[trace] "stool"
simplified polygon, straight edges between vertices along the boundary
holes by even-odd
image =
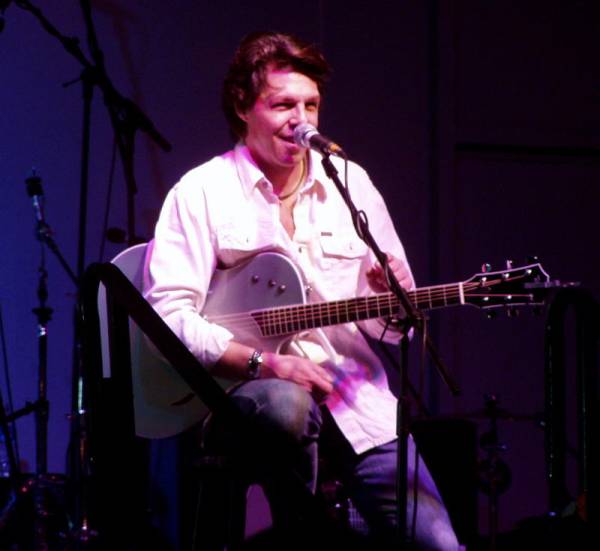
[[[235,549],[240,548],[244,541],[246,518],[246,497],[251,482],[243,473],[241,468],[233,458],[227,456],[205,455],[198,459],[194,464],[198,478],[198,493],[192,547],[194,551]]]

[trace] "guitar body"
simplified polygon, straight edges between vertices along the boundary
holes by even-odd
[[[210,322],[212,317],[219,317],[218,323],[232,332],[235,340],[262,350],[277,351],[286,339],[285,337],[264,337],[251,315],[252,311],[306,303],[306,296],[301,273],[287,256],[275,252],[265,252],[236,267],[224,270],[217,270],[211,281],[203,314]],[[227,316],[227,314],[238,314],[235,316]]]
[[[205,406],[169,363],[165,361],[149,343],[145,336],[135,323],[130,319],[129,328],[135,427],[137,435],[146,438],[164,438],[180,433],[201,420],[209,412]],[[135,286],[141,293],[142,287],[144,263],[147,253],[147,249],[151,251],[152,241],[148,244],[139,244],[124,250],[111,261]],[[98,296],[103,368],[103,376],[107,378],[111,376],[108,346],[108,320],[106,314],[106,289],[100,284]]]

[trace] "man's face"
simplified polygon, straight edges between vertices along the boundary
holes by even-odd
[[[293,136],[294,128],[298,125],[306,122],[316,127],[318,123],[320,96],[317,85],[312,79],[289,68],[278,69],[270,66],[266,74],[265,84],[254,105],[244,113],[237,113],[247,123],[247,132],[245,142],[258,166],[267,174],[293,168],[300,163],[305,154],[305,150],[294,143]]]

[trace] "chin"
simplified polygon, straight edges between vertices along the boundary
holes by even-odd
[[[300,163],[302,159],[302,155],[297,155],[291,156],[287,155],[289,156],[284,156],[279,159],[279,162],[280,166],[285,167],[291,168],[295,166]]]
[[[292,160],[293,165],[294,164],[298,164],[304,159],[306,155],[306,150],[301,149],[296,153],[293,154],[289,156]]]

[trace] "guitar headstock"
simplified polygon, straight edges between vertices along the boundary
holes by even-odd
[[[519,267],[512,267],[512,262],[507,262],[507,269],[496,271],[487,271],[489,265],[484,265],[484,271],[474,275],[463,283],[464,303],[485,309],[499,307],[506,307],[510,308],[523,305],[536,306],[543,304],[546,296],[550,278],[543,268],[540,263],[534,263]]]

